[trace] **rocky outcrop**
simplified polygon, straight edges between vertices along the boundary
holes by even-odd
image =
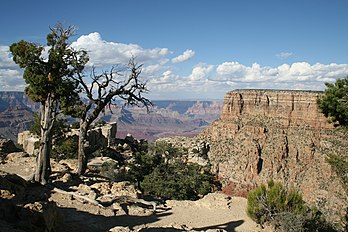
[[[315,204],[326,213],[331,221],[338,221],[348,204],[348,197],[339,179],[326,161],[327,155],[332,154],[348,155],[348,145],[347,136],[342,132],[336,130],[328,123],[326,118],[319,112],[316,102],[320,92],[304,91],[249,90],[236,90],[226,94],[221,118],[215,122],[198,137],[207,140],[210,144],[209,156],[215,171],[222,181],[225,189],[229,189],[233,186],[246,190],[266,182],[270,179],[281,182],[288,187],[295,187],[301,191],[305,200],[310,204]]]
[[[29,155],[33,155],[35,154],[35,150],[39,148],[39,136],[33,134],[28,131],[24,131],[20,133],[18,133],[18,138],[17,143],[22,146],[23,150],[29,154]]]
[[[326,118],[318,111],[317,100],[321,92],[317,91],[287,91],[265,90],[236,90],[227,93],[224,99],[223,112],[222,110],[221,120],[228,121],[247,116],[252,117],[265,117],[275,119],[284,127],[308,126],[312,128],[332,128],[332,126],[328,123]]]
[[[32,231],[36,232],[51,231],[56,231],[62,221],[62,216],[58,211],[58,209],[55,203],[48,201],[49,192],[48,189],[42,186],[29,183],[20,177],[14,174],[11,174],[0,171],[0,217],[1,231]]]
[[[99,147],[105,148],[109,146],[114,143],[116,137],[117,127],[117,123],[108,123],[100,127],[96,127],[88,131],[88,138],[89,146],[93,148],[101,148]],[[22,146],[24,151],[31,155],[35,155],[35,151],[39,145],[39,137],[33,134],[28,131],[24,131],[18,134],[18,138],[17,143]],[[67,137],[72,136],[78,136],[80,130],[76,129],[72,129],[69,133],[66,134]]]
[[[10,153],[19,151],[20,149],[16,147],[12,140],[8,139],[0,138],[0,154],[3,153]]]

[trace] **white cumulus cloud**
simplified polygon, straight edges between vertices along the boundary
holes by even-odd
[[[212,65],[200,64],[193,68],[192,72],[189,76],[188,79],[192,81],[195,81],[204,79],[208,79],[208,76],[211,71],[212,71],[214,66]]]
[[[17,66],[12,59],[10,54],[9,47],[7,46],[0,46],[0,68],[16,68]]]
[[[195,55],[194,51],[188,49],[178,56],[174,58],[170,59],[172,52],[167,48],[144,48],[136,44],[127,44],[103,40],[100,34],[96,32],[81,36],[71,45],[77,49],[83,49],[87,51],[90,58],[89,66],[93,65],[100,69],[111,65],[126,64],[132,56],[136,57],[136,62],[143,65],[141,76],[147,83],[147,88],[150,90],[149,99],[205,99],[209,98],[222,99],[225,93],[234,89],[252,88],[261,89],[287,89],[320,90],[325,89],[324,82],[333,82],[338,78],[344,78],[348,73],[348,64],[338,64],[334,63],[326,64],[317,63],[313,64],[306,62],[285,63],[278,66],[263,66],[258,63],[246,65],[236,61],[226,61],[216,64],[198,63],[188,70],[182,70],[177,63],[183,62],[191,58]],[[12,90],[23,91],[26,85],[22,77],[23,71],[13,62],[8,46],[0,46],[0,91],[7,90]],[[294,54],[285,54],[280,53],[279,56],[284,57],[289,57]]]
[[[296,62],[290,65],[288,64],[283,64],[277,67],[273,67],[265,66],[263,67],[256,63],[250,66],[243,65],[237,62],[225,62],[217,66],[215,79],[217,80],[232,81],[242,83],[249,83],[249,87],[257,87],[261,85],[264,86],[269,85],[268,88],[271,88],[279,86],[284,86],[284,88],[290,89],[294,86],[304,86],[305,89],[323,89],[323,82],[332,82],[336,79],[345,77],[348,72],[348,64],[337,64],[333,63],[329,64],[323,64],[317,63],[312,65],[306,62]],[[298,85],[299,81],[303,84]]]
[[[187,50],[183,52],[184,53],[172,59],[172,63],[180,63],[188,60],[192,58],[195,54],[196,53],[192,50]]]
[[[89,64],[98,67],[109,65],[122,64],[126,64],[132,56],[136,57],[137,62],[143,63],[156,60],[156,61],[170,54],[169,48],[156,48],[146,49],[136,44],[127,44],[114,42],[110,42],[103,40],[98,32],[94,32],[87,35],[84,35],[78,38],[77,41],[73,42],[71,46],[77,49],[83,49],[87,51],[90,58]]]

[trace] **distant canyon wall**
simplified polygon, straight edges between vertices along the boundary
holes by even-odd
[[[210,149],[209,156],[212,161],[214,169],[224,184],[225,189],[233,187],[242,191],[247,190],[271,179],[281,182],[288,187],[292,186],[300,190],[308,203],[316,205],[327,214],[331,220],[337,220],[348,205],[347,195],[339,179],[326,160],[328,154],[348,154],[348,144],[346,135],[336,130],[328,123],[326,118],[318,110],[317,99],[321,92],[305,91],[248,90],[234,90],[225,95],[221,118],[210,125],[199,137],[206,140],[210,143]]]

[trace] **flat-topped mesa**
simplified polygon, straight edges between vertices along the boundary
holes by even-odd
[[[317,99],[323,93],[319,91],[280,90],[254,90],[236,90],[228,92],[225,96],[221,120],[235,120],[242,116],[269,117],[279,120],[283,126],[287,127],[302,126],[307,125],[313,128],[333,128],[327,121],[327,118],[318,110]]]

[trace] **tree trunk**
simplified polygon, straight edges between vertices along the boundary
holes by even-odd
[[[51,171],[50,162],[50,156],[52,145],[52,135],[53,125],[55,120],[57,103],[50,93],[44,104],[41,105],[41,131],[40,144],[39,153],[36,162],[36,169],[34,177],[35,181],[45,185],[48,183],[49,176]]]
[[[83,175],[85,172],[87,168],[87,163],[88,159],[86,149],[88,145],[87,135],[89,124],[81,119],[80,122],[79,136],[78,151],[78,175]]]

